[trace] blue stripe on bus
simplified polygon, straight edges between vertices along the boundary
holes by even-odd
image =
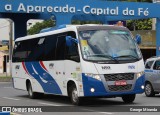
[[[102,96],[101,93],[106,93],[105,87],[104,86],[102,82],[102,81],[97,80],[91,77],[87,76],[83,73],[82,74],[83,86],[84,96]],[[94,88],[95,90],[95,92],[93,93],[91,92],[91,88]]]
[[[25,67],[26,65],[27,70],[29,73],[31,75],[39,82],[42,87],[44,91],[44,92],[54,94],[62,94],[61,90],[54,78],[47,72],[42,68],[39,62],[25,62]]]
[[[145,70],[145,72],[153,72],[153,70]]]

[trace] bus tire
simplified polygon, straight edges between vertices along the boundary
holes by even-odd
[[[151,84],[152,83],[147,82],[145,85],[145,95],[148,97],[154,97],[155,95],[154,89],[153,88]]]
[[[27,90],[28,88],[28,94],[31,99],[42,98],[44,94],[42,93],[33,92],[31,83],[29,81],[27,88],[28,86]]]
[[[126,95],[122,96],[122,100],[126,103],[133,103],[134,99],[135,101],[136,94],[128,94],[130,95]]]
[[[69,94],[72,104],[77,105],[81,105],[82,104],[82,100],[79,96],[78,98],[78,92],[75,84],[72,84],[69,89]]]

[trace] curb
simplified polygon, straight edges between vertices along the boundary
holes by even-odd
[[[10,115],[21,115],[23,114],[14,113],[10,113]]]

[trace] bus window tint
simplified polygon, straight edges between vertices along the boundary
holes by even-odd
[[[77,51],[78,51],[77,47],[77,43],[75,48],[75,46],[72,46],[66,50],[66,44],[65,37],[68,36],[73,36],[71,37],[76,38],[76,36],[75,32],[65,32],[60,34],[50,35],[42,37],[31,39],[25,40],[18,42],[15,43],[15,45],[13,53],[13,62],[32,61],[42,61],[59,60],[64,60],[65,58],[65,56],[67,56],[67,60],[68,59],[74,60],[69,56],[73,56],[78,55]],[[67,55],[64,54],[66,54],[67,51]]]
[[[36,61],[43,60],[44,54],[44,49],[45,45],[44,38],[41,38],[37,39],[33,39],[29,41],[30,47],[28,48],[32,51],[31,52],[28,57],[28,60],[26,61]]]
[[[48,36],[46,37],[45,46],[45,59],[42,59],[47,61],[50,60],[55,60],[55,54],[57,39],[57,35],[50,35],[52,36]]]
[[[78,51],[78,46],[75,42],[72,46],[68,47],[66,45],[66,57],[65,55],[66,59],[71,60],[78,62],[80,61],[80,59]]]
[[[57,44],[56,49],[56,60],[64,60],[65,55],[64,57],[65,51],[66,40],[65,39],[66,35],[61,35],[57,37],[57,42],[56,46]]]
[[[28,52],[29,53],[27,46],[29,45],[27,45],[27,41],[20,41],[22,42],[18,42],[15,44],[13,56],[13,60],[14,62],[25,61],[28,56]]]
[[[73,45],[68,47],[69,46],[66,46],[66,50],[65,54],[66,52],[65,57],[66,59],[71,60],[78,62],[80,61],[80,59],[78,51],[78,47],[77,43],[73,43]],[[69,34],[68,32],[68,36],[71,36],[72,38],[76,38],[76,36],[74,32],[70,32]]]

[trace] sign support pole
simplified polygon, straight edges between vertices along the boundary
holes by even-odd
[[[160,56],[160,19],[158,18],[157,17],[156,26],[156,56]]]

